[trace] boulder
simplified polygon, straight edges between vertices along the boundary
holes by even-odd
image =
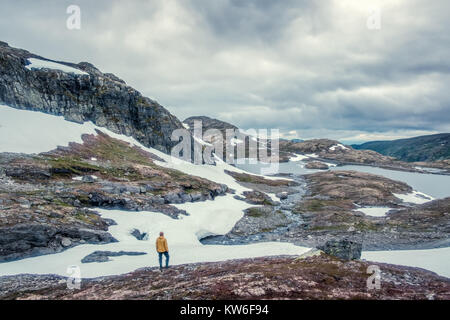
[[[286,192],[280,192],[276,194],[276,198],[277,196],[280,200],[284,200],[288,198],[288,193]]]
[[[72,243],[72,241],[68,238],[62,238],[61,240],[61,244],[63,247],[67,247],[71,245]]]
[[[341,240],[331,240],[327,241],[324,245],[317,247],[320,251],[321,250],[327,254],[344,260],[351,260],[360,259],[361,255],[362,247],[362,243],[351,241],[347,239]]]
[[[143,252],[133,252],[121,251],[117,252],[105,251],[94,251],[94,252],[84,257],[81,261],[83,263],[102,262],[106,262],[110,260],[109,257],[113,256],[113,257],[126,255],[131,256],[144,255],[147,253]]]
[[[141,233],[138,229],[134,229],[129,233],[133,236],[138,240],[143,240],[147,237],[147,233],[145,232]]]
[[[318,161],[311,161],[313,162],[308,162],[305,166],[305,168],[309,169],[313,169],[328,170],[329,168],[329,166],[325,163]]]

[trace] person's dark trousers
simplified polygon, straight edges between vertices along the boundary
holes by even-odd
[[[166,268],[168,268],[169,262],[169,254],[166,250],[166,252],[158,252],[159,256],[159,260],[160,268],[162,268],[162,258],[163,254],[165,256],[166,264]]]

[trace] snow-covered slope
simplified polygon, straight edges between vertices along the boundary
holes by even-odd
[[[16,109],[0,104],[0,152],[7,152],[26,153],[28,154],[46,152],[56,148],[58,146],[67,146],[69,142],[75,142],[82,143],[81,134],[95,134],[95,130],[96,126],[89,122],[82,124],[67,121],[62,117],[54,116],[38,112]]]

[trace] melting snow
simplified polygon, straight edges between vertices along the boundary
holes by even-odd
[[[417,204],[421,204],[434,200],[434,198],[430,196],[423,193],[416,191],[411,192],[413,193],[405,194],[395,194],[394,192],[394,196],[400,199],[404,202]]]
[[[299,161],[301,161],[308,158],[308,156],[297,154],[293,157],[290,157],[289,160],[290,161],[294,162]]]
[[[329,150],[334,151],[338,148],[342,149],[343,150],[348,150],[348,148],[341,144],[336,144],[338,145],[331,146],[329,149]]]
[[[81,134],[96,134],[95,130],[97,127],[89,121],[81,125],[77,123],[66,121],[63,117],[50,115],[39,112],[24,110],[19,110],[0,104],[0,152],[7,152],[26,153],[28,154],[46,152],[54,149],[58,146],[67,146],[69,142],[82,143]]]
[[[365,215],[379,217],[385,216],[388,211],[392,209],[388,207],[362,207],[354,210],[356,211],[360,211],[364,213]]]
[[[118,225],[111,226],[108,231],[120,242],[101,245],[80,245],[60,253],[42,256],[6,263],[0,263],[0,275],[8,275],[24,273],[43,274],[49,273],[62,275],[66,275],[67,266],[76,265],[80,267],[82,277],[94,277],[126,273],[142,267],[153,267],[158,265],[157,255],[154,248],[154,242],[160,231],[164,231],[168,241],[171,264],[182,264],[187,263],[221,261],[229,259],[248,258],[275,255],[299,255],[309,250],[309,248],[296,246],[288,243],[274,242],[269,242],[247,245],[235,245],[231,246],[217,245],[202,245],[198,238],[210,235],[227,233],[243,215],[243,210],[253,205],[233,198],[232,194],[222,197],[218,197],[213,201],[179,204],[175,206],[187,211],[190,215],[177,220],[160,213],[150,212],[134,212],[98,209],[103,217],[115,220]],[[110,261],[103,263],[96,263],[82,264],[81,259],[96,250],[113,251],[131,251],[146,252],[147,255],[114,257]],[[130,235],[130,231],[135,228],[149,234],[149,241],[141,241]]]

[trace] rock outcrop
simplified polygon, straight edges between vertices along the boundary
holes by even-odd
[[[360,259],[361,255],[362,248],[362,244],[357,242],[351,241],[347,239],[340,240],[331,240],[327,241],[324,245],[317,247],[321,250],[327,254],[344,260],[351,260]]]
[[[329,166],[325,163],[318,161],[312,161],[305,164],[305,168],[310,169],[328,170],[329,168]]]
[[[124,255],[129,256],[146,255],[144,254],[148,254],[144,252],[122,251],[117,252],[105,251],[94,251],[94,252],[88,255],[81,260],[82,263],[87,263],[98,262],[98,263],[110,261],[109,257],[113,257],[124,256]]]

